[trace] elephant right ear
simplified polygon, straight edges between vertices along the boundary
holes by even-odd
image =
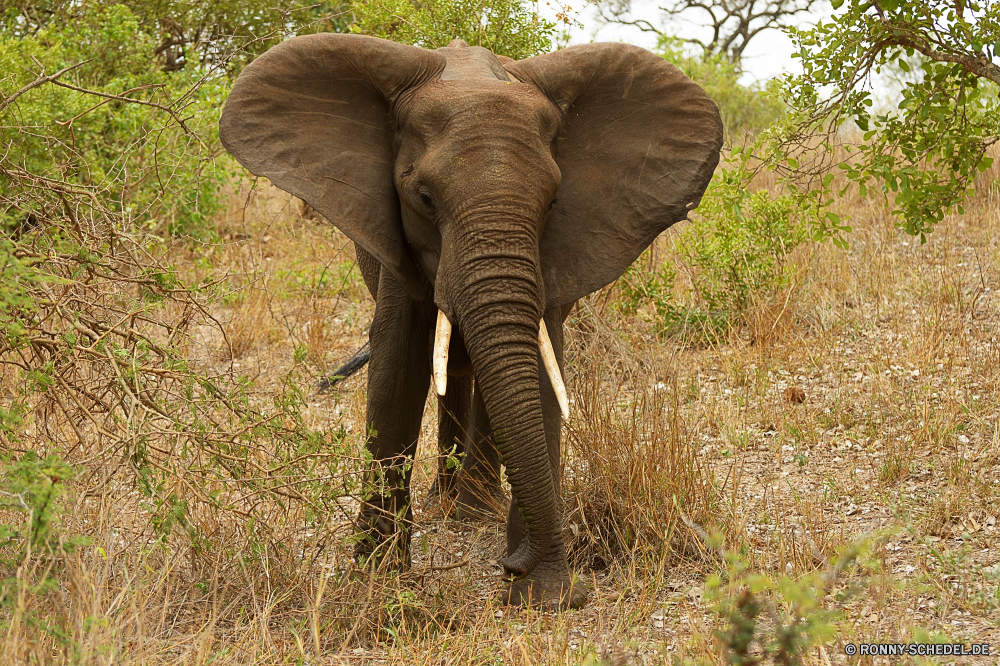
[[[567,304],[616,280],[664,229],[683,219],[699,203],[719,161],[724,132],[717,107],[698,86],[660,56],[638,47],[616,43],[578,45],[504,65],[515,78],[538,87],[564,114],[556,144],[556,162],[563,177],[540,244],[542,270],[545,281],[548,309]]]
[[[293,38],[272,48],[245,68],[232,89],[220,121],[220,139],[228,151],[254,175],[266,177],[276,186],[306,201],[395,275],[410,294],[418,298],[424,293],[423,280],[408,250],[400,217],[400,206],[393,180],[393,150],[392,106],[407,91],[439,77],[446,63],[442,54],[367,36],[335,34],[315,34]]]

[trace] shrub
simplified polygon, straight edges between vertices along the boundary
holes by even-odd
[[[693,288],[699,302],[710,312],[722,314],[730,323],[737,319],[761,296],[785,287],[788,281],[787,258],[790,252],[806,238],[803,230],[795,221],[795,210],[791,199],[784,196],[772,197],[766,190],[750,191],[745,173],[738,171],[725,171],[717,175],[695,218],[681,234],[677,243],[681,256],[689,266]]]
[[[660,38],[657,51],[702,87],[719,108],[723,122],[727,144],[741,143],[744,138],[753,138],[786,114],[786,106],[777,95],[777,82],[769,82],[763,86],[758,84],[744,85],[739,82],[744,73],[738,64],[721,55],[709,58],[691,55],[680,40],[673,38]]]
[[[664,335],[693,333],[711,336],[744,324],[755,305],[787,287],[790,279],[789,254],[808,237],[806,227],[799,223],[794,200],[787,196],[773,196],[765,190],[750,191],[751,174],[740,169],[723,169],[716,174],[692,220],[675,238],[673,257],[654,267],[642,259],[630,268],[619,283],[618,308],[625,314],[639,313],[648,306],[652,309],[658,333]],[[690,292],[682,293],[675,281],[680,272],[690,281]]]
[[[8,453],[0,456],[0,567],[0,616],[0,631],[16,631],[17,625],[22,624],[46,634],[60,642],[65,642],[61,628],[52,618],[40,613],[26,601],[46,594],[56,587],[60,556],[87,542],[83,537],[66,535],[57,529],[68,482],[76,475],[76,471],[56,454],[41,458],[33,451],[27,451],[17,458]],[[6,420],[0,413],[0,425]]]
[[[745,557],[717,546],[721,543],[720,537],[707,535],[693,525],[717,551],[725,567],[706,581],[706,600],[723,625],[714,634],[721,645],[726,665],[741,666],[769,662],[786,666],[796,666],[806,663],[808,651],[833,639],[841,631],[842,606],[857,590],[837,590],[846,571],[856,575],[867,571],[870,558],[870,543],[860,542],[851,545],[836,562],[828,563],[824,569],[798,576],[786,575],[767,575],[751,573]]]
[[[357,21],[352,29],[367,34],[428,48],[444,47],[455,38],[463,39],[471,45],[482,46],[500,55],[520,59],[551,50],[555,25],[541,18],[535,10],[527,8],[521,0],[491,0],[487,2],[464,0],[440,0],[433,2],[416,2],[412,0],[355,0],[351,5]]]
[[[49,24],[31,35],[0,37],[0,71],[7,73],[2,84],[9,94],[24,88],[40,77],[64,73],[47,85],[39,85],[5,101],[0,108],[17,120],[0,126],[0,143],[6,153],[6,167],[31,175],[35,187],[41,178],[65,188],[86,187],[100,198],[102,207],[123,215],[127,225],[144,224],[160,232],[212,236],[211,220],[221,207],[220,191],[230,177],[229,161],[213,159],[221,153],[214,127],[229,85],[225,76],[193,68],[168,74],[161,71],[152,55],[158,43],[154,34],[143,30],[135,16],[124,5],[83,4],[71,22]],[[49,212],[30,209],[27,193],[18,189],[19,179],[11,179],[2,190],[0,221],[8,232],[31,227],[33,218]]]
[[[185,353],[195,323],[210,321],[211,285],[186,285],[175,269],[161,262],[159,231],[211,237],[229,161],[213,162],[218,152],[216,122],[228,84],[224,74],[193,67],[165,74],[150,55],[156,40],[125,6],[82,3],[71,24],[52,21],[30,34],[0,38],[0,71],[4,72],[0,159],[0,333],[0,449],[56,451],[69,463],[103,466],[102,483],[135,490],[135,517],[164,541],[175,533],[202,549],[205,522],[227,513],[226,529],[242,530],[243,539],[231,542],[234,551],[271,541],[275,525],[260,499],[272,497],[303,520],[287,522],[292,531],[343,510],[336,500],[354,491],[357,446],[335,422],[323,433],[306,425],[303,367],[294,365],[281,379],[281,386],[262,400],[249,379],[200,365]],[[62,488],[52,472],[60,459],[27,453],[3,461],[3,512],[17,511],[11,500],[34,516],[30,534],[41,535],[49,517],[32,509],[34,499]],[[4,518],[3,547],[20,549],[28,533]]]

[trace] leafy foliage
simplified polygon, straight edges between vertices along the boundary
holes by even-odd
[[[706,580],[706,597],[724,624],[715,634],[723,647],[726,663],[735,666],[751,666],[767,661],[785,666],[803,665],[808,649],[827,642],[836,636],[841,615],[839,607],[848,595],[834,593],[834,587],[843,573],[853,567],[858,559],[868,557],[868,543],[857,543],[847,550],[839,559],[822,570],[797,577],[783,575],[771,576],[752,573],[745,558],[734,552],[718,549],[725,566],[724,570]],[[704,535],[710,544],[720,544],[720,537]],[[759,646],[759,652],[754,654],[754,646]]]
[[[303,3],[292,0],[270,0],[263,2],[248,0],[212,0],[205,2],[189,0],[129,0],[120,4],[132,14],[144,36],[153,39],[152,48],[143,48],[142,55],[149,60],[156,60],[164,71],[171,72],[205,66],[225,66],[234,71],[289,35],[323,31],[344,32],[349,19],[345,3],[326,1]],[[0,25],[11,37],[31,37],[52,26],[72,25],[99,4],[74,0],[44,0],[31,3],[18,3],[0,16]]]
[[[0,457],[0,566],[0,611],[6,611],[0,618],[0,629],[8,630],[12,623],[23,622],[59,640],[64,639],[59,627],[40,614],[22,607],[18,602],[25,596],[44,595],[57,586],[58,557],[88,542],[84,537],[66,535],[56,528],[63,510],[68,481],[76,477],[76,470],[55,454],[41,458],[33,451],[27,451],[17,459],[7,453]],[[6,616],[13,616],[13,621],[8,621]],[[4,415],[0,413],[0,425]]]
[[[355,0],[351,6],[357,20],[352,30],[404,43],[430,48],[444,47],[455,38],[462,39],[471,45],[485,47],[499,55],[520,59],[551,50],[555,25],[539,16],[537,12],[527,8],[521,0],[491,0],[487,2],[468,0],[439,0],[435,2],[418,2],[414,0]]]
[[[0,478],[4,489],[0,495],[0,512],[26,515],[27,521],[23,526],[13,525],[0,525],[0,564],[9,566],[18,562],[17,553],[23,554],[25,548],[46,549],[72,547],[66,544],[59,544],[53,541],[52,523],[57,519],[60,499],[65,493],[65,482],[72,480],[77,472],[55,454],[42,459],[33,451],[28,451],[16,460],[10,458],[9,454],[0,460]],[[11,547],[16,547],[13,554],[15,559],[11,559]]]
[[[203,236],[211,234],[211,221],[221,205],[220,191],[230,177],[228,163],[212,159],[221,152],[214,126],[229,85],[224,77],[194,70],[164,74],[150,57],[156,42],[125,6],[84,5],[71,23],[63,25],[52,23],[25,37],[9,36],[0,39],[0,70],[7,73],[2,85],[11,95],[0,107],[17,120],[0,127],[0,142],[5,152],[5,176],[31,174],[34,183],[59,183],[62,188],[86,187],[100,197],[103,205],[125,216],[131,225],[140,219],[162,231]],[[33,218],[51,213],[30,209],[28,193],[8,185],[3,189],[0,222],[7,230],[31,227]],[[45,85],[36,85],[15,98],[16,92],[60,71],[64,73]]]
[[[732,167],[716,174],[696,214],[675,240],[677,262],[665,261],[656,270],[643,269],[641,260],[628,269],[619,284],[623,297],[621,307],[626,312],[637,312],[646,305],[652,306],[660,335],[689,332],[713,333],[740,326],[758,301],[766,299],[787,286],[790,278],[788,259],[791,252],[808,238],[806,228],[798,220],[793,199],[788,196],[773,197],[764,190],[751,191],[750,185],[751,173]],[[692,293],[687,297],[679,296],[675,283],[679,272],[689,279]]]
[[[992,161],[985,152],[1000,139],[1000,67],[995,62],[1000,35],[1000,4],[990,0],[963,2],[893,0],[874,3],[864,0],[840,0],[832,4],[841,12],[812,28],[792,31],[804,72],[799,76],[788,76],[781,85],[793,115],[771,133],[760,154],[786,166],[787,181],[792,189],[808,190],[808,198],[817,208],[820,234],[837,236],[842,230],[833,219],[828,226],[822,211],[834,201],[831,169],[840,169],[867,197],[869,190],[890,199],[904,231],[923,237],[951,210],[959,210],[976,174],[987,169]],[[916,60],[920,67],[903,85],[897,109],[873,113],[873,76],[895,66],[908,73]],[[843,159],[836,149],[843,139],[842,129],[849,120],[863,133],[859,142],[843,144],[848,156]]]
[[[678,240],[681,255],[698,270],[693,285],[699,299],[709,311],[723,311],[731,318],[746,312],[756,298],[785,286],[788,280],[787,257],[805,238],[802,228],[797,223],[792,201],[786,196],[772,198],[765,190],[750,191],[749,174],[734,169],[718,174],[699,211],[700,215],[687,227]]]
[[[738,143],[745,137],[754,138],[785,115],[785,104],[778,98],[776,87],[769,83],[765,88],[755,84],[745,86],[738,82],[743,72],[739,65],[720,55],[702,57],[691,55],[679,39],[668,37],[660,37],[658,52],[702,87],[719,108],[723,121],[727,144]]]
[[[210,322],[216,283],[186,284],[171,266],[162,264],[162,233],[211,239],[232,169],[228,158],[221,158],[215,126],[230,82],[221,68],[199,66],[166,73],[153,56],[155,36],[125,5],[73,4],[73,21],[51,20],[22,35],[0,37],[0,71],[4,72],[0,135],[0,390],[0,445],[11,450],[33,430],[46,433],[46,449],[59,452],[70,463],[84,452],[93,465],[109,465],[97,481],[133,487],[142,499],[141,516],[161,539],[183,534],[197,551],[203,544],[202,517],[229,512],[251,542],[264,543],[270,538],[269,515],[260,510],[260,497],[276,497],[305,522],[320,522],[341,509],[337,499],[355,491],[356,445],[335,422],[324,433],[306,426],[303,367],[296,365],[282,378],[282,385],[261,402],[248,378],[193,364],[186,351],[195,322]],[[0,513],[22,509],[32,517],[27,528],[4,527],[0,546],[14,554],[0,563],[5,577],[27,544],[46,542],[51,515],[69,470],[57,457],[33,458],[31,453],[4,462]]]

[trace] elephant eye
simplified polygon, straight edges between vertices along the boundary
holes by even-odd
[[[548,207],[548,210],[551,210],[556,204],[558,200],[556,199],[558,198],[553,198]]]
[[[429,211],[433,211],[434,207],[433,201],[429,193],[425,191],[419,191],[418,194],[421,200],[424,205]]]

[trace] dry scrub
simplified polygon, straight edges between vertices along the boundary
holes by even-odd
[[[348,477],[357,469],[364,433],[364,372],[328,395],[315,395],[312,384],[362,343],[373,310],[344,237],[321,223],[302,219],[288,196],[262,185],[233,194],[230,215],[218,222],[220,240],[195,249],[168,247],[151,260],[176,267],[183,283],[216,285],[156,310],[170,325],[139,321],[122,328],[136,314],[104,304],[99,316],[83,282],[73,284],[54,312],[90,338],[66,376],[84,391],[35,393],[15,438],[0,434],[5,449],[59,452],[78,469],[54,528],[60,540],[83,535],[87,542],[55,555],[32,551],[3,569],[13,595],[0,611],[0,651],[8,663],[165,664],[338,663],[725,663],[728,598],[750,574],[794,587],[795,581],[827,580],[812,612],[831,611],[831,635],[803,656],[805,664],[845,663],[844,642],[924,640],[928,635],[1000,647],[1000,524],[1000,201],[995,172],[985,174],[965,217],[950,216],[923,246],[894,229],[882,202],[848,196],[839,207],[854,218],[849,250],[810,244],[796,250],[794,279],[784,291],[761,298],[745,325],[710,342],[658,337],[649,312],[620,316],[615,285],[584,300],[568,320],[568,376],[575,412],[565,429],[565,528],[578,574],[593,590],[586,609],[557,616],[496,605],[502,524],[465,525],[423,509],[434,466],[435,409],[427,409],[415,479],[417,529],[412,570],[399,574],[356,571],[351,564],[350,520],[357,504]],[[116,374],[134,360],[94,356],[109,324],[115,335],[174,341],[192,370],[241,392],[239,404],[211,401],[211,389],[199,385],[193,402],[127,399],[130,383]],[[30,389],[30,379],[5,365],[0,385],[6,404]],[[765,633],[800,602],[787,593],[762,623]],[[831,565],[864,538],[859,560],[834,576]],[[170,392],[170,378],[148,367],[149,392]],[[145,461],[163,468],[151,490],[140,487]],[[672,257],[673,230],[656,242],[655,257]],[[118,400],[98,419],[94,407],[109,394]],[[144,458],[137,460],[130,434],[141,433]],[[293,456],[280,447],[294,440],[305,448]],[[198,419],[183,414],[184,404],[197,405]],[[157,428],[137,427],[140,419],[156,419]],[[24,514],[8,514],[0,522],[31,519]],[[175,411],[159,416],[154,408],[169,403]],[[35,588],[49,574],[54,585]]]

